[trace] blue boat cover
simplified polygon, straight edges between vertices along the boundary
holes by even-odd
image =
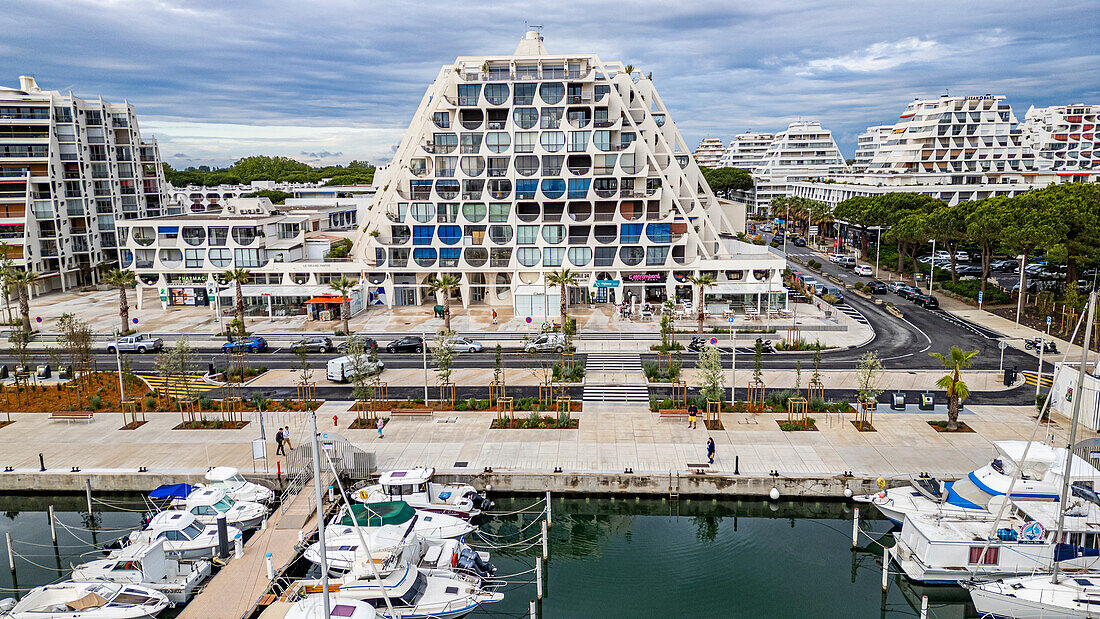
[[[183,499],[196,489],[196,487],[185,483],[179,484],[168,484],[160,486],[152,491],[148,496],[151,499],[161,499],[176,498]]]
[[[950,482],[945,482],[944,486],[948,493],[948,497],[946,502],[950,505],[967,509],[974,509],[979,510],[983,509],[981,506],[965,499],[956,493],[953,488],[954,481]]]
[[[1080,557],[1095,557],[1100,556],[1100,550],[1093,548],[1089,548],[1081,546],[1077,546],[1064,543],[1057,543],[1055,550],[1055,555],[1054,560],[1059,562]]]

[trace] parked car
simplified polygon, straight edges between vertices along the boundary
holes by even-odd
[[[935,296],[921,293],[915,293],[910,298],[911,301],[916,304],[927,309],[938,309],[939,307],[938,301]]]
[[[791,241],[794,246],[801,247],[805,247],[807,244],[804,238],[800,236],[795,236]]]
[[[140,353],[160,351],[163,347],[163,342],[161,338],[155,338],[147,334],[139,334],[120,338],[114,342],[107,345],[107,352],[112,353],[117,351],[122,352],[135,352]]]
[[[328,361],[326,365],[326,376],[329,381],[344,383],[354,379],[360,374],[371,376],[384,371],[384,363],[380,360],[373,364],[368,358],[361,358],[359,367],[361,371],[357,370],[355,360],[349,356],[341,356]]]
[[[838,266],[850,269],[854,268],[857,264],[856,258],[849,256],[840,258],[837,262]]]
[[[913,295],[921,293],[917,288],[907,285],[903,285],[897,290],[897,294],[904,299],[911,300]]]
[[[559,333],[544,333],[524,345],[524,351],[529,353],[532,352],[543,352],[547,351],[562,352],[564,349],[564,336]]]
[[[859,276],[863,276],[870,277],[873,273],[873,268],[869,265],[857,265],[854,270],[855,274]]]
[[[465,337],[455,336],[444,340],[443,346],[457,352],[481,352],[483,348],[482,343]]]
[[[923,255],[925,256],[921,256],[916,259],[918,263],[925,264],[932,262],[933,258],[932,256],[928,255]]]
[[[955,272],[959,276],[969,276],[980,277],[982,273],[982,267],[975,265],[966,265],[957,267]]]
[[[950,261],[952,255],[948,252],[943,250],[939,250],[932,255],[932,259],[937,260],[945,260]]]
[[[883,295],[887,293],[887,286],[885,283],[876,280],[868,283],[863,289],[870,294],[874,295],[876,294]]]
[[[264,338],[259,336],[249,336],[244,338],[223,344],[222,349],[223,352],[243,352],[258,353],[267,350],[268,344]]]
[[[828,255],[830,262],[837,263],[840,259],[844,257],[842,254],[836,253],[832,253]]]
[[[425,351],[425,344],[423,338],[419,336],[406,336],[393,341],[386,345],[386,351],[390,353],[405,352],[413,352],[420,353]]]
[[[1006,272],[1010,273],[1017,272],[1019,268],[1019,261],[1012,259],[1000,259],[991,261],[990,266],[990,270],[994,272]]]
[[[1043,270],[1046,265],[1046,261],[1039,261],[1026,264],[1024,268],[1025,273],[1029,275],[1035,275],[1039,273]]]
[[[956,262],[969,262],[970,258],[969,253],[965,251],[960,250],[955,252],[955,258]]]
[[[837,299],[835,304],[844,303],[843,291],[838,287],[829,285],[831,286],[820,286],[815,293],[822,298],[828,295],[832,295]]]
[[[290,348],[293,352],[308,351],[314,351],[323,354],[334,349],[332,339],[326,336],[315,336],[301,339],[293,343]]]
[[[354,339],[362,343],[364,350],[369,352],[372,349],[377,348],[377,342],[374,338],[354,336],[340,343],[336,348],[336,351],[342,354],[347,354],[349,347],[349,343]]]
[[[891,292],[896,294],[900,294],[900,289],[907,287],[907,285],[904,281],[898,280],[892,280],[887,285],[887,289]]]

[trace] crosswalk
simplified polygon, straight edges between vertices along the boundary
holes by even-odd
[[[160,375],[139,374],[153,389],[156,389],[159,393],[177,398],[200,395],[216,388],[202,380],[201,375],[171,375],[167,377]]]
[[[599,385],[585,384],[583,391],[582,400],[586,402],[615,402],[644,404],[649,402],[649,394],[647,386],[643,385]]]
[[[619,352],[609,353],[593,352],[586,355],[585,366],[586,373],[601,372],[621,372],[625,373],[636,372],[640,374],[643,370],[639,353]]]
[[[844,314],[853,320],[857,323],[866,326],[870,324],[864,315],[853,307],[845,303],[841,303],[833,306],[836,311]]]
[[[1021,373],[1026,384],[1034,386],[1036,383],[1036,377],[1037,373],[1032,371],[1022,371]],[[1042,373],[1040,380],[1040,386],[1043,387],[1048,388],[1052,386],[1053,374]]]
[[[613,384],[597,384],[585,383],[582,399],[587,402],[647,403],[649,399],[648,388],[644,383],[640,353],[618,352],[610,353],[595,352],[587,354],[585,365],[586,376],[596,378],[594,374],[611,374],[616,376]]]

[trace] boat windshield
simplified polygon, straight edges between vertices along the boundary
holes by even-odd
[[[224,513],[234,506],[234,501],[228,497],[224,497],[212,506],[219,512]]]
[[[193,540],[202,535],[204,529],[196,523],[192,523],[185,528],[180,531],[188,540]]]
[[[398,598],[401,605],[415,607],[423,595],[427,587],[427,578],[424,573],[418,571],[417,576],[410,588],[402,595]]]
[[[963,478],[954,482],[951,489],[956,494],[963,499],[984,508],[986,508],[992,496],[978,487],[968,478]]]

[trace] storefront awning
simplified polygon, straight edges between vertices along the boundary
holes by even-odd
[[[158,234],[178,234],[179,230],[179,226],[158,226]]]
[[[304,303],[311,304],[339,304],[344,302],[344,297],[320,296],[319,297],[315,297],[308,300]]]
[[[708,295],[735,294],[751,294],[784,293],[782,286],[776,286],[767,282],[720,282],[707,287],[704,292]]]

